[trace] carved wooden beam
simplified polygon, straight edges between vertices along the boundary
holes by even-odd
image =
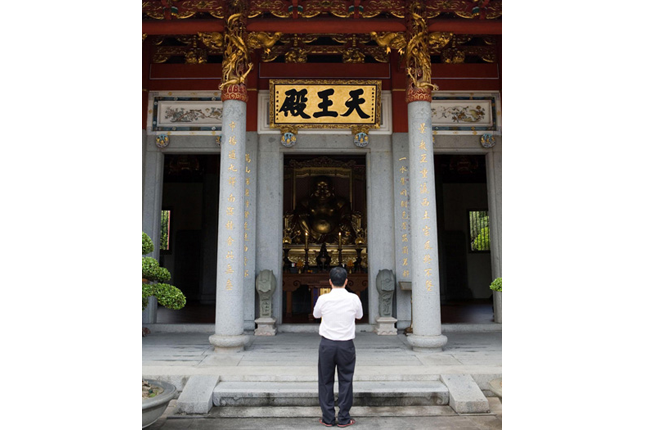
[[[279,19],[265,19],[261,21],[250,21],[247,25],[247,32],[281,32],[287,34],[335,33],[335,34],[383,32],[405,32],[406,28],[404,20],[377,19],[353,20],[349,22],[343,19],[303,19],[286,21]],[[146,21],[142,23],[142,33],[150,35],[165,35],[192,34],[224,31],[224,20],[175,20],[173,21]],[[436,19],[427,21],[429,32],[443,31],[460,34],[502,35],[502,22],[495,20],[467,20],[449,19],[445,20]]]

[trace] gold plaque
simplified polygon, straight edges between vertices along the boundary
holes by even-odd
[[[378,128],[381,120],[381,81],[377,80],[270,80],[271,128],[278,128],[289,125],[301,128],[350,128],[357,125],[361,125]]]

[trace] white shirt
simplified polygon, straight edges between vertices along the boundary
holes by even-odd
[[[339,341],[355,339],[355,319],[359,319],[363,317],[363,311],[361,301],[357,295],[349,292],[343,288],[333,288],[330,292],[319,297],[313,311],[314,318],[322,318],[319,330],[319,334],[327,339]]]

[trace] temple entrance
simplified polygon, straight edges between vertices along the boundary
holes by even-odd
[[[489,288],[492,278],[488,206],[488,196],[485,155],[474,155],[457,154],[453,155],[435,155],[436,190],[441,296],[441,311],[442,323],[484,323],[493,322],[493,309],[492,292]]]
[[[363,304],[364,318],[360,322],[369,322],[367,280],[367,220],[365,156],[285,155],[284,161],[283,252],[283,304],[282,315],[284,323],[318,323],[312,316],[313,307],[318,297],[329,292],[328,275],[330,268],[342,264],[348,271],[348,290],[359,295]]]
[[[159,305],[157,312],[157,323],[211,323],[215,321],[215,304],[217,271],[215,262],[217,261],[217,227],[219,203],[219,172],[220,158],[219,154],[209,155],[183,154],[165,154],[164,160],[162,211],[162,238],[160,248],[160,264],[168,269],[172,275],[171,283],[176,286],[185,294],[187,301],[186,306],[179,310],[170,310]]]

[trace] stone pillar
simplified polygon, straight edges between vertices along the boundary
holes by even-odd
[[[244,281],[244,208],[246,136],[246,87],[242,85],[231,85],[222,89],[223,111],[223,120],[221,146],[218,240],[216,309],[215,334],[208,338],[215,350],[221,352],[233,352],[242,350],[249,339],[244,333],[244,315],[243,311]]]
[[[244,208],[244,318],[244,330],[254,330],[255,328],[255,276],[256,225],[257,175],[257,155],[258,137],[257,133],[247,133],[247,145],[245,157]]]
[[[448,339],[441,332],[440,298],[436,206],[434,177],[433,144],[431,130],[431,93],[429,89],[418,88],[410,86],[407,93],[408,109],[409,175],[410,185],[410,249],[412,292],[413,333],[407,337],[414,350],[441,351]]]
[[[410,193],[409,184],[409,146],[407,133],[394,133],[392,136],[394,172],[394,222],[395,244],[396,302],[397,329],[408,329],[411,324],[411,291],[402,289],[400,282],[411,282],[410,241],[410,221],[409,198]]]
[[[149,255],[158,260],[160,254],[159,250],[163,180],[164,154],[152,144],[155,150],[148,151],[146,155],[144,167],[143,198],[143,212],[142,223],[143,231],[149,235],[155,245],[153,253]],[[142,323],[156,323],[157,311],[157,299],[150,296],[147,306],[142,315]]]
[[[367,230],[368,263],[369,271],[368,293],[369,309],[369,323],[375,325],[379,316],[379,294],[376,288],[376,280],[378,272],[383,269],[393,269],[395,264],[394,249],[393,245],[395,237],[392,226],[394,222],[394,209],[392,159],[391,139],[387,136],[370,136],[370,151],[367,157],[367,219],[369,224]]]
[[[283,297],[282,276],[283,197],[283,176],[284,172],[283,155],[280,151],[279,137],[272,135],[260,135],[259,139],[258,152],[257,194],[256,241],[256,269],[261,270],[272,270],[276,277],[277,291],[273,296],[272,302],[273,316],[278,324],[282,324],[282,301]]]
[[[487,177],[488,193],[490,228],[491,256],[492,278],[502,277],[502,160],[501,137],[496,135],[499,142],[494,146],[486,156],[487,164]],[[493,291],[494,303],[494,321],[497,323],[502,323],[502,293]]]

